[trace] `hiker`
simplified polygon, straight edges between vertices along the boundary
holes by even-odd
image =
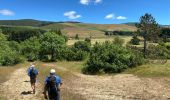
[[[38,74],[38,71],[35,67],[35,65],[31,65],[28,70],[28,74],[30,78],[31,87],[33,90],[33,94],[35,94],[35,88],[36,78]]]
[[[49,100],[60,100],[60,90],[62,83],[61,78],[55,74],[55,69],[51,69],[50,72],[50,76],[46,77],[45,81],[44,92],[44,96],[46,100],[47,98],[47,96],[46,92],[48,92],[48,96]]]

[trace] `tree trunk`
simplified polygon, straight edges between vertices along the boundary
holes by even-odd
[[[146,34],[144,37],[144,58],[146,58],[147,50],[146,49],[147,45]]]

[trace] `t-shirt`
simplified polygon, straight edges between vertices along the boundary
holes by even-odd
[[[55,74],[56,82],[57,87],[59,84],[62,84],[62,81],[60,77],[56,75]],[[46,85],[50,78],[48,78],[51,76],[46,77],[45,81],[45,85]]]

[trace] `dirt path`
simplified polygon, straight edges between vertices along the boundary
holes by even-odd
[[[112,75],[106,76],[96,76],[84,75],[79,73],[75,73],[71,72],[73,77],[66,79],[63,80],[65,86],[64,87],[65,89],[71,91],[74,95],[78,94],[82,96],[86,99],[89,100],[170,100],[170,78],[140,78],[131,74],[121,74],[110,76]],[[30,83],[28,82],[29,78],[26,73],[26,68],[21,68],[17,70],[11,75],[11,76],[9,80],[2,84],[1,83],[0,90],[1,94],[7,98],[4,100],[42,100],[42,98],[40,98],[41,90],[37,90],[35,94],[29,94],[28,91],[31,91]],[[68,71],[67,69],[60,67],[58,67],[58,69],[64,71]],[[42,89],[38,83],[37,87],[39,87],[39,89]]]
[[[170,100],[170,79],[168,78],[140,78],[136,76],[129,74],[120,74],[113,76],[92,76],[79,74],[77,79],[71,82],[72,87],[68,87],[72,91],[82,95],[84,95],[87,100]]]
[[[3,100],[42,100],[36,96],[40,94],[40,90],[36,90],[36,94],[31,94],[30,91],[32,91],[29,80],[29,76],[28,78],[26,71],[26,68],[21,68],[17,70],[11,75],[11,76],[9,80],[4,83],[1,84],[0,89],[2,95],[5,99]],[[41,86],[39,85],[41,84],[37,84],[37,87]]]

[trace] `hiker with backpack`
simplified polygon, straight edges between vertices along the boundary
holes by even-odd
[[[33,94],[35,94],[35,86],[36,80],[38,73],[38,71],[35,67],[35,65],[31,65],[28,70],[28,76],[29,74],[31,86],[33,90]]]
[[[51,69],[50,72],[50,76],[46,77],[45,82],[44,91],[44,95],[45,99],[47,99],[47,95],[46,92],[48,92],[48,96],[49,100],[60,100],[60,88],[62,84],[61,78],[55,74],[55,69]]]

